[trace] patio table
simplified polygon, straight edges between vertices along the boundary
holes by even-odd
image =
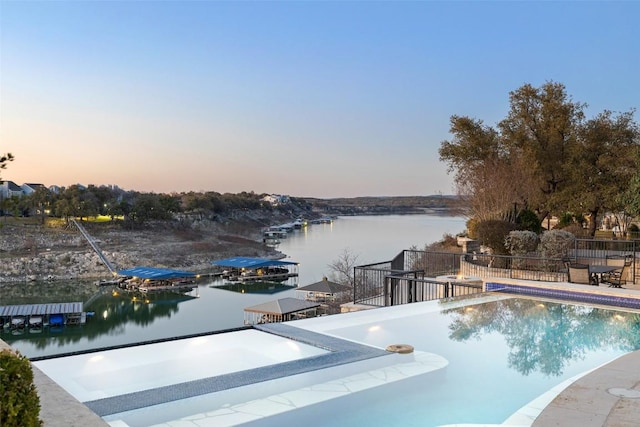
[[[602,275],[613,272],[623,268],[619,266],[601,265],[589,265],[589,272],[594,276],[595,276],[598,284],[602,282]]]

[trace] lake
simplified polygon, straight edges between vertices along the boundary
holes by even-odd
[[[10,295],[0,294],[1,305],[49,302],[83,301],[85,311],[95,313],[83,326],[68,326],[58,331],[45,328],[40,332],[25,332],[21,335],[14,335],[8,330],[2,331],[0,338],[19,350],[24,355],[31,358],[141,342],[235,328],[244,326],[244,308],[280,298],[297,296],[295,290],[290,288],[274,294],[265,291],[242,293],[219,288],[223,279],[209,278],[200,282],[197,289],[186,295],[149,296],[147,300],[135,299],[129,294],[112,292],[114,288],[89,288],[91,294],[87,295],[86,287],[77,283],[29,284],[16,284]],[[427,244],[440,240],[445,233],[454,235],[465,230],[465,218],[426,214],[420,215],[357,216],[340,217],[330,224],[313,224],[289,234],[277,247],[289,260],[299,262],[297,285],[302,286],[316,282],[332,273],[328,265],[346,250],[357,257],[357,265],[390,260],[403,250],[415,246],[421,249]]]

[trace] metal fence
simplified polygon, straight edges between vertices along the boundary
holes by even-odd
[[[459,270],[461,253],[441,252],[431,252],[412,250],[404,250],[392,260],[377,263],[354,267],[354,303],[378,306],[392,305],[431,299],[439,299],[438,295],[445,295],[444,284],[424,277],[435,277],[443,275],[455,275]],[[432,291],[437,287],[433,284],[441,284],[444,290],[438,291]]]
[[[460,272],[460,262],[463,256],[466,262],[479,266],[493,269],[492,274],[500,276],[497,271],[506,272],[504,277],[508,277],[529,280],[560,280],[561,274],[566,272],[566,262],[576,262],[588,264],[606,264],[608,258],[623,257],[629,261],[631,270],[630,281],[636,283],[636,252],[640,249],[638,241],[627,240],[576,239],[573,250],[562,259],[552,259],[533,256],[510,256],[483,254],[467,254],[448,252],[437,252],[414,250],[404,250],[391,260],[373,264],[354,267],[354,303],[378,306],[385,306],[437,299],[480,292],[476,285],[453,280],[434,279],[440,276],[455,275]]]
[[[454,297],[459,296],[475,294],[483,292],[482,282],[472,283],[457,281],[453,279],[447,281],[430,279],[419,277],[395,276],[387,276],[385,279],[383,306],[389,306]]]
[[[636,240],[613,240],[591,239],[576,239],[573,253],[570,255],[571,261],[588,264],[600,264],[605,265],[608,258],[624,258],[628,260],[631,273],[630,278],[633,283],[636,283],[636,272],[637,274],[636,257],[637,253],[640,249],[640,242]]]
[[[565,263],[570,259],[559,259],[545,258],[533,256],[513,256],[503,255],[481,254],[465,254],[465,261],[472,263],[476,265],[490,268],[516,270],[539,272],[561,272],[565,270]]]

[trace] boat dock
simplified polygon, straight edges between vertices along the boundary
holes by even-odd
[[[124,270],[121,270],[117,273],[126,278],[117,285],[120,288],[129,291],[139,292],[144,294],[154,292],[166,292],[187,293],[198,287],[195,281],[198,277],[195,273],[184,271],[164,268],[146,267],[142,266]]]
[[[286,261],[263,258],[235,257],[211,262],[217,267],[225,269],[222,273],[222,277],[233,282],[278,281],[283,281],[293,277],[298,277],[298,262]]]
[[[21,330],[27,328],[41,328],[44,326],[52,326],[75,325],[86,323],[86,314],[83,310],[83,302],[71,302],[69,303],[58,303],[38,304],[16,305],[0,306],[0,323],[2,329]]]

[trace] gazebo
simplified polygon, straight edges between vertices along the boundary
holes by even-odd
[[[330,281],[325,276],[322,280],[312,284],[297,288],[295,292],[303,292],[305,301],[321,302],[321,303],[333,301],[341,294],[348,292],[351,288],[345,285]]]
[[[244,311],[244,323],[248,325],[263,323],[275,323],[309,317],[315,317],[316,310],[321,304],[294,298],[288,297],[245,308]]]

